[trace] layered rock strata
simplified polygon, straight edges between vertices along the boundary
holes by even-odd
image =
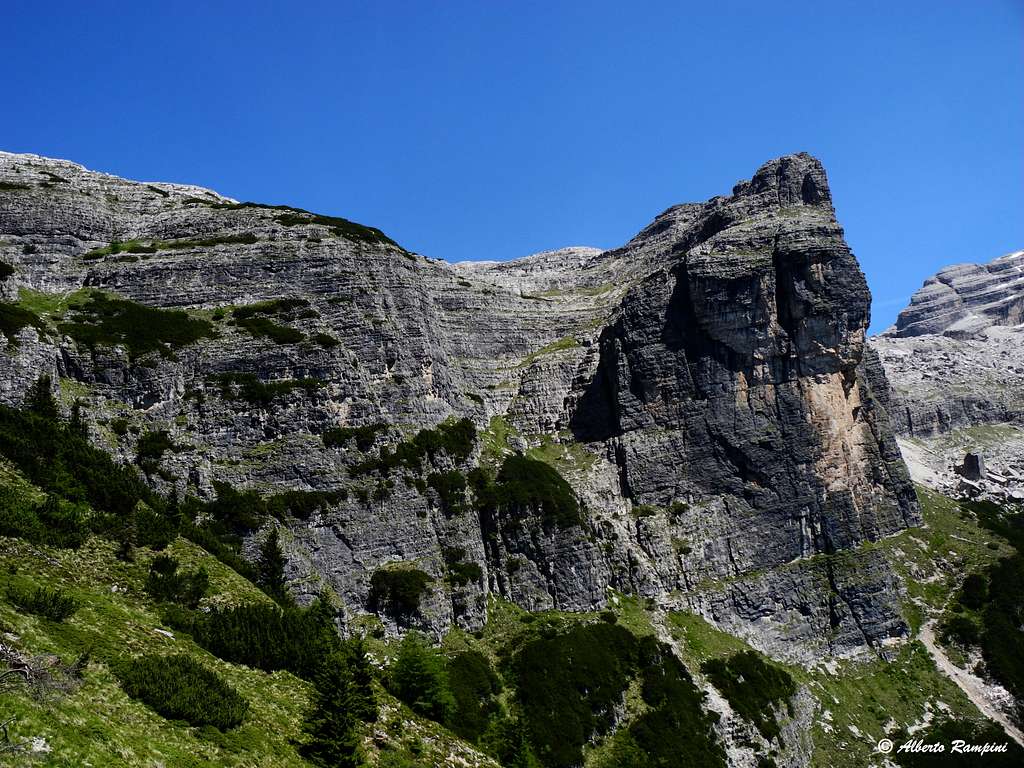
[[[209,496],[216,480],[262,489],[344,490],[348,497],[287,528],[291,588],[306,596],[327,585],[340,597],[350,622],[367,621],[371,574],[378,568],[413,564],[434,579],[414,623],[433,630],[480,626],[491,594],[531,608],[589,609],[605,604],[611,590],[640,594],[669,607],[689,607],[779,657],[803,659],[881,649],[905,635],[896,581],[883,560],[866,544],[920,522],[915,496],[888,423],[886,376],[865,343],[871,296],[837,223],[825,174],[819,162],[804,153],[770,161],[728,195],[668,209],[623,247],[610,251],[573,247],[508,262],[449,264],[409,252],[377,231],[297,210],[238,203],[201,188],[125,181],[66,162],[0,153],[0,260],[13,267],[1,284],[5,300],[39,310],[42,324],[22,326],[0,357],[0,399],[15,405],[42,372],[60,378],[66,398],[86,401],[95,437],[126,461],[135,458],[135,437],[110,428],[116,417],[143,431],[166,429],[174,445],[150,480],[161,489]],[[570,483],[584,509],[580,524],[558,527],[540,515],[485,514],[468,505],[455,515],[419,477],[359,473],[358,462],[452,416],[472,419],[482,436],[468,462],[439,457],[430,471],[466,471],[519,450],[552,464]],[[210,320],[218,334],[165,354],[133,356],[127,348],[79,344],[56,328],[88,288]],[[285,298],[304,308],[275,320],[299,333],[274,341],[233,322],[234,309]],[[255,404],[230,395],[223,378],[243,374],[264,383],[305,382]],[[324,445],[330,428],[387,424],[367,452]],[[447,577],[453,552],[480,567],[481,579],[460,584]]]

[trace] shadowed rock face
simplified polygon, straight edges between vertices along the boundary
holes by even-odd
[[[179,451],[162,459],[167,479],[150,478],[160,488],[207,495],[215,479],[258,488],[348,489],[354,492],[306,521],[293,521],[287,543],[293,589],[305,596],[327,583],[343,599],[350,621],[365,614],[372,570],[395,561],[414,562],[436,580],[416,621],[433,630],[479,626],[491,592],[532,608],[588,609],[605,604],[609,587],[695,610],[779,657],[800,658],[883,646],[906,631],[897,611],[897,583],[880,555],[860,545],[919,522],[916,501],[878,396],[889,395],[884,371],[864,345],[871,296],[836,221],[824,170],[804,153],[771,161],[726,197],[670,208],[619,250],[568,248],[505,263],[445,264],[410,253],[376,234],[310,218],[304,213],[237,204],[203,189],[129,182],[40,157],[0,154],[0,256],[15,272],[0,285],[8,301],[25,288],[52,293],[94,285],[145,304],[204,312],[226,308],[216,337],[138,363],[120,348],[87,348],[27,326],[0,357],[0,398],[14,404],[40,372],[58,375],[91,406],[95,436],[126,461],[134,458],[133,438],[116,439],[102,423],[125,411],[139,427],[167,429]],[[383,495],[353,473],[356,450],[325,447],[318,436],[331,427],[388,422],[374,449],[451,416],[470,417],[483,430],[499,416],[514,448],[529,449],[557,466],[584,504],[584,523],[558,529],[535,515],[445,514],[437,494],[399,476]],[[284,297],[304,299],[309,308],[280,321],[304,334],[302,342],[278,344],[229,323],[231,307]],[[323,382],[256,405],[226,398],[211,375],[246,372],[265,382],[312,377]],[[482,568],[482,581],[460,586],[445,582],[445,553],[454,549]],[[171,243],[137,256],[95,253],[114,240]],[[339,342],[325,347],[312,342],[318,332]]]

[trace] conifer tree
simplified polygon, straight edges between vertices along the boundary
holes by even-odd
[[[24,403],[25,408],[30,412],[45,419],[56,422],[60,417],[58,405],[52,393],[52,381],[50,376],[44,374],[27,390]]]
[[[313,707],[306,717],[304,729],[310,738],[303,750],[304,756],[315,764],[324,768],[357,768],[363,764],[356,712],[359,708],[358,696],[352,674],[349,668],[347,654],[336,652],[326,658],[316,679],[317,694]]]
[[[431,647],[423,636],[415,632],[408,632],[402,642],[392,670],[392,683],[396,695],[418,713],[444,724],[455,710],[456,705],[450,686],[443,658],[439,651]]]
[[[288,593],[285,586],[284,569],[286,559],[280,546],[278,529],[274,528],[262,544],[257,569],[259,586],[279,603],[288,602]]]
[[[352,683],[353,715],[364,722],[371,722],[377,720],[377,710],[374,693],[372,688],[373,674],[368,655],[365,641],[361,638],[353,638],[346,643],[346,660],[350,672]]]

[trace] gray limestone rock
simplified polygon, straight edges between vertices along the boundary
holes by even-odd
[[[878,650],[904,634],[895,579],[882,562],[859,547],[920,522],[915,496],[888,422],[895,407],[881,364],[865,344],[871,295],[834,215],[827,179],[819,161],[802,153],[770,161],[725,197],[669,208],[621,249],[566,248],[513,261],[446,264],[411,253],[374,230],[297,210],[240,204],[201,188],[124,181],[62,161],[0,153],[0,259],[14,267],[1,298],[41,308],[47,331],[25,327],[0,355],[0,400],[15,405],[39,373],[59,375],[65,396],[87,401],[94,437],[124,461],[134,459],[135,437],[110,430],[114,417],[143,429],[167,429],[178,448],[150,480],[161,489],[209,496],[216,479],[269,492],[287,489],[346,490],[347,498],[289,526],[286,548],[293,590],[305,600],[326,584],[341,598],[348,623],[366,618],[370,577],[377,568],[409,563],[432,579],[415,624],[430,631],[480,627],[492,593],[530,608],[590,609],[605,605],[609,587],[692,608],[776,655],[795,658]],[[551,463],[569,480],[585,511],[581,524],[554,528],[538,516],[479,515],[472,507],[450,516],[422,477],[429,471],[463,471],[518,447]],[[55,327],[85,288],[100,289],[149,306],[184,310],[213,321],[218,335],[173,351],[134,359],[126,349],[80,345]],[[469,460],[376,478],[354,470],[364,456],[354,447],[327,447],[319,437],[331,427],[386,424],[368,455],[451,417],[469,417],[485,435]],[[278,343],[231,322],[233,308],[281,298],[301,299],[306,309],[279,321],[301,334],[301,341]],[[245,373],[264,383],[316,380],[257,403],[233,398],[216,377]],[[456,585],[446,571],[453,550],[480,568],[480,580]],[[385,617],[386,631],[402,629]]]

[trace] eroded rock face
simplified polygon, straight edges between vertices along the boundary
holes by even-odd
[[[915,479],[950,495],[969,493],[1002,501],[1024,499],[1024,315],[1024,251],[1017,251],[984,264],[954,265],[929,278],[900,315],[897,325],[869,341],[884,368],[891,389],[888,395],[879,390]],[[996,479],[966,478],[977,487],[965,486],[955,469],[966,453],[981,452]]]
[[[967,338],[993,325],[1016,326],[1024,322],[1024,251],[1016,251],[984,264],[959,264],[945,267],[932,277],[911,297],[910,305],[899,314],[893,334],[900,337],[940,334],[954,337]]]
[[[219,337],[135,361],[124,349],[90,348],[27,326],[0,357],[2,401],[15,404],[40,372],[62,376],[66,393],[88,400],[95,438],[127,461],[135,457],[133,435],[117,437],[107,426],[115,414],[144,429],[167,429],[179,450],[165,456],[154,485],[208,495],[215,479],[263,489],[351,490],[348,499],[291,526],[284,540],[293,590],[305,596],[328,584],[341,598],[352,621],[366,614],[370,575],[380,565],[411,562],[435,579],[416,622],[429,629],[480,626],[489,593],[533,608],[589,609],[605,604],[609,587],[692,608],[777,656],[797,658],[883,647],[907,631],[897,612],[897,585],[884,563],[859,547],[919,521],[915,497],[887,422],[885,373],[864,344],[871,296],[835,218],[825,173],[816,159],[800,154],[771,161],[726,197],[670,208],[621,249],[568,248],[505,263],[448,264],[423,258],[374,235],[357,235],[299,212],[243,205],[198,188],[129,182],[35,156],[0,154],[0,258],[15,269],[2,285],[8,301],[25,289],[51,294],[95,286],[148,305],[184,308],[214,320]],[[361,456],[352,448],[327,448],[319,438],[329,427],[388,423],[369,453],[452,416],[471,418],[500,452],[526,448],[557,466],[583,500],[583,524],[567,526],[444,511],[437,494],[401,474],[368,480],[352,471]],[[281,297],[307,300],[308,310],[286,320],[305,340],[283,344],[250,335],[214,312]],[[281,393],[265,404],[231,400],[213,376],[246,372],[265,382],[316,378],[321,384]],[[446,579],[446,558],[455,550],[481,568],[481,580],[460,585]],[[94,254],[114,241],[162,242],[153,252]],[[487,458],[479,446],[468,462],[431,468],[464,471]],[[317,344],[317,333],[329,334],[338,344]]]

